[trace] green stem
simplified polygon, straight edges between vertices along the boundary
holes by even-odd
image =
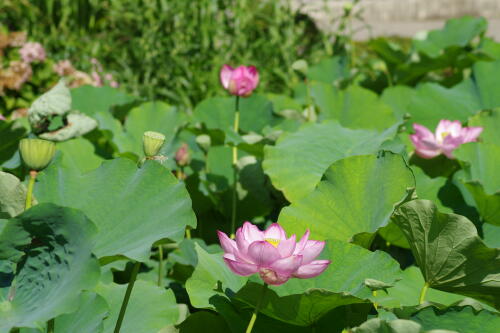
[[[429,284],[426,282],[423,287],[420,294],[419,300],[419,304],[421,304],[425,301],[425,297],[428,289],[429,288]]]
[[[162,287],[163,269],[163,247],[160,243],[160,245],[158,245],[158,255],[159,259],[158,268],[158,286],[161,287]]]
[[[47,333],[54,333],[55,329],[55,319],[53,318],[54,319],[50,319],[47,323]]]
[[[120,310],[118,318],[115,326],[114,333],[119,333],[121,328],[122,323],[125,315],[126,308],[127,308],[131,293],[136,280],[137,275],[141,264],[140,262],[136,262],[132,270],[131,277],[124,296]]]
[[[253,313],[247,328],[246,331],[246,333],[251,333],[257,317],[257,315],[262,305],[263,300],[267,290],[268,286],[265,282],[264,285],[262,289],[261,294]]]
[[[238,173],[237,166],[238,156],[237,147],[233,145],[232,150],[232,155],[233,177],[233,191],[232,200],[231,223],[231,227],[230,231],[231,233],[231,237],[234,238],[235,229],[236,225],[236,217],[237,195],[237,189]],[[234,131],[237,135],[239,131],[239,120],[240,116],[239,107],[239,96],[236,96],[235,103]]]
[[[31,170],[29,174],[30,176],[26,197],[25,210],[28,210],[32,205],[32,198],[34,186],[36,178],[38,172],[34,170]]]
[[[187,239],[191,239],[191,228],[188,226],[187,225],[185,232],[186,233],[186,237]]]
[[[375,300],[373,303],[375,309],[378,310],[378,304]],[[378,291],[374,290],[372,292],[373,297],[377,297],[377,292]]]

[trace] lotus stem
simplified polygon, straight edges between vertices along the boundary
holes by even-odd
[[[29,174],[30,176],[26,197],[25,210],[28,210],[32,205],[32,198],[34,186],[38,172],[34,170],[31,170]]]
[[[55,319],[54,318],[50,319],[47,323],[47,333],[54,333],[55,331]]]
[[[162,287],[163,269],[163,248],[162,244],[159,244],[158,247],[158,281],[157,283],[159,287]]]
[[[114,333],[119,333],[121,328],[121,327],[125,314],[128,304],[133,287],[135,283],[136,279],[141,263],[137,261],[134,266],[132,270],[131,276],[122,303],[117,321],[115,326]]]
[[[419,304],[421,304],[425,301],[425,297],[428,289],[429,287],[429,286],[428,282],[426,282],[423,287],[420,294],[419,300]]]
[[[231,227],[230,231],[231,233],[231,237],[234,238],[234,234],[236,225],[236,217],[237,195],[237,190],[238,172],[237,168],[238,156],[237,147],[233,145],[232,150],[232,154],[233,176],[233,191],[232,200],[231,223]],[[234,128],[234,132],[238,134],[239,130],[239,120],[240,116],[239,109],[239,96],[235,96],[235,107]]]
[[[261,294],[259,298],[256,306],[253,313],[247,328],[246,331],[246,333],[251,333],[257,317],[257,315],[262,305],[263,300],[265,295],[268,288],[268,286],[265,282],[264,285],[262,289]]]

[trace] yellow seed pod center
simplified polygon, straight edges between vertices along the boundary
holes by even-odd
[[[278,239],[266,238],[265,241],[269,243],[276,248],[277,248],[280,242],[280,240]]]

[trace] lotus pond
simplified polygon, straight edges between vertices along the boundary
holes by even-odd
[[[317,63],[294,62],[297,77],[292,94],[268,93],[260,85],[270,68],[235,63],[211,70],[220,78],[219,95],[201,100],[191,109],[131,94],[109,78],[109,84],[72,86],[75,79],[58,66],[61,80],[31,100],[26,111],[4,107],[0,122],[0,333],[55,333],[285,332],[404,333],[422,332],[499,333],[500,325],[500,44],[486,37],[487,22],[479,17],[450,20],[444,28],[416,36],[406,48],[382,37],[365,44],[371,57],[360,59],[350,52],[325,58]],[[32,66],[42,57],[37,45],[24,48],[19,66]],[[4,86],[8,94],[15,95],[15,86]]]

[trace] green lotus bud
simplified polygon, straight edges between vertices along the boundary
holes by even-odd
[[[149,158],[152,157],[156,156],[164,143],[165,139],[164,135],[160,133],[151,131],[148,131],[144,133],[143,138],[143,147],[145,156]]]
[[[54,156],[55,152],[55,146],[54,142],[38,139],[21,139],[19,146],[21,156],[25,164],[32,170],[40,171],[46,167],[50,163]]]
[[[207,152],[211,145],[211,140],[210,136],[206,135],[207,134],[203,134],[196,137],[196,143],[206,152]]]

